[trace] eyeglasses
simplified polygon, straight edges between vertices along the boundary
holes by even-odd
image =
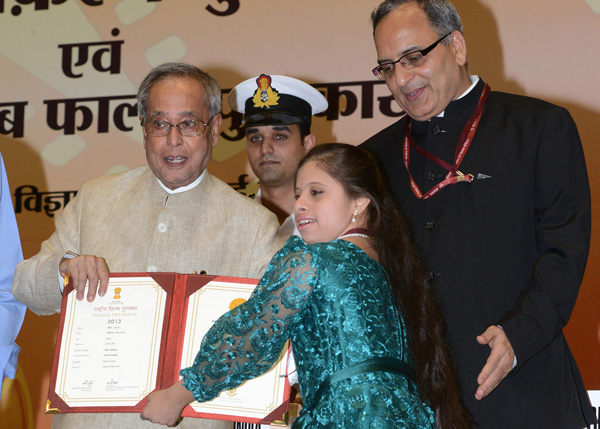
[[[211,117],[207,123],[196,120],[185,120],[177,124],[173,124],[164,120],[158,119],[151,120],[146,122],[142,122],[145,132],[148,136],[159,137],[167,136],[170,132],[172,126],[178,129],[182,136],[191,137],[199,136],[203,135],[213,118]]]
[[[379,65],[372,70],[373,74],[379,79],[392,78],[395,72],[395,67],[396,63],[400,63],[405,69],[410,69],[421,65],[425,56],[435,48],[438,44],[452,33],[448,33],[428,47],[422,50],[416,50],[408,53],[399,58],[398,60],[390,62],[386,62]]]

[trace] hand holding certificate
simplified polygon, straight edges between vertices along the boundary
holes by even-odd
[[[154,392],[148,397],[148,403],[140,415],[141,419],[168,426],[175,426],[180,419],[183,409],[189,404],[194,401],[193,393],[185,388],[181,380],[167,389]]]
[[[179,370],[191,365],[205,333],[215,320],[237,303],[246,300],[256,285],[256,280],[196,275],[183,275],[171,273],[158,273],[151,276],[143,274],[112,274],[106,295],[91,302],[77,300],[71,286],[67,285],[64,293],[48,401],[48,412],[140,412],[146,402],[146,397],[154,390],[167,388],[179,380]],[[193,403],[183,411],[185,416],[252,422],[279,419],[287,409],[289,386],[285,379],[287,347],[279,360],[269,372],[245,383],[237,389],[225,392],[213,401],[201,404]]]

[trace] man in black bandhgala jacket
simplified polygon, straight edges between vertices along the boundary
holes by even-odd
[[[466,45],[459,17],[453,5],[444,0],[385,0],[372,14],[378,66],[372,71],[387,84],[397,103],[408,115],[362,144],[378,156],[397,200],[409,220],[415,239],[426,261],[446,319],[449,341],[460,380],[464,400],[479,428],[581,428],[597,421],[575,362],[562,332],[574,307],[588,255],[591,223],[589,186],[581,143],[575,124],[566,109],[536,99],[492,91],[482,79],[468,74]]]

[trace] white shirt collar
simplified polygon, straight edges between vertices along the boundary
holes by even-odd
[[[478,82],[480,78],[476,75],[469,75],[469,80],[470,78],[471,83],[470,87],[461,95],[455,100],[457,100],[462,98],[472,91]],[[437,117],[444,117],[444,112],[446,111],[442,111]]]
[[[300,236],[295,220],[295,216],[293,211],[285,220],[280,226],[278,233],[278,236],[286,240],[292,235]],[[254,200],[262,205],[262,193],[260,187],[255,195]]]
[[[261,188],[259,188],[255,195],[255,201],[262,205],[262,195]]]
[[[180,187],[173,190],[167,187],[157,178],[157,180],[160,185],[167,193],[172,194],[181,193],[192,189],[199,185],[201,182],[206,173],[206,168],[197,179],[193,182],[185,186]]]

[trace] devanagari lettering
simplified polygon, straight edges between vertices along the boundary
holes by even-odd
[[[48,192],[40,193],[45,196],[43,200],[44,204],[43,208],[45,213],[49,217],[54,217],[54,213],[59,210],[64,208],[72,198],[76,195],[77,191],[60,191],[58,192]]]
[[[227,118],[231,118],[231,122],[229,127],[223,130],[220,134],[222,138],[228,141],[238,141],[242,139],[244,135],[244,131],[241,129],[241,125],[243,117],[242,114],[232,109],[229,113],[223,112],[222,113],[223,120],[226,120]],[[228,89],[223,91],[223,97],[226,98],[227,94],[232,90]]]
[[[238,182],[233,182],[227,183],[235,190],[242,190],[246,189],[246,188],[249,183],[246,179],[247,179],[248,175],[246,174],[241,174],[238,178]]]
[[[137,107],[135,99],[135,95],[92,97],[87,98],[46,100],[44,102],[47,106],[47,125],[54,130],[63,130],[65,135],[70,135],[75,134],[75,131],[84,131],[90,128],[94,119],[94,114],[89,106],[83,103],[97,103],[97,133],[108,133],[109,126],[111,101],[124,100],[132,100],[132,102],[126,103],[120,103],[114,107],[112,118],[115,125],[120,131],[131,131],[134,127],[128,127],[125,123],[125,116],[129,117],[133,117],[137,116]],[[59,120],[59,107],[63,114],[62,120]],[[80,113],[80,122],[77,121],[77,113]]]
[[[99,72],[110,72],[110,74],[116,74],[120,73],[121,65],[121,47],[124,43],[124,40],[116,40],[118,41],[64,44],[58,45],[62,52],[62,71],[67,77],[74,78],[79,78],[83,76],[83,72],[77,74],[73,71],[73,67],[80,67],[88,63],[90,48],[97,48],[92,56],[92,65],[95,70]],[[103,65],[103,58],[107,53],[109,60],[107,65]],[[118,30],[114,29],[113,34],[118,34]],[[74,62],[74,52],[76,60]]]
[[[30,185],[24,185],[15,189],[15,213],[21,213],[23,210],[23,208],[28,211],[41,212],[42,208],[42,194],[38,192],[38,188],[34,186]]]
[[[394,99],[392,95],[382,96],[377,98],[379,102],[379,111],[386,116],[391,117],[399,117],[405,114],[405,112],[401,110],[395,111],[393,107],[398,108],[398,106]]]
[[[373,80],[373,81],[338,82],[317,84],[313,85],[316,89],[325,89],[325,96],[329,104],[326,114],[327,120],[337,120],[340,116],[348,116],[354,113],[358,106],[359,95],[355,93],[352,87],[361,87],[360,96],[361,118],[373,118],[374,86],[382,82]],[[340,101],[343,96],[345,100],[345,107],[342,111],[340,108]]]
[[[68,0],[52,0],[50,3],[50,0],[13,0],[20,5],[16,5],[11,8],[11,14],[14,16],[19,16],[22,11],[21,5],[25,6],[27,5],[34,4],[34,10],[38,11],[43,10],[48,10],[50,5],[59,5],[64,3]],[[4,0],[0,0],[0,13],[4,13]]]
[[[217,0],[218,3],[227,3],[228,7],[225,10],[221,11],[217,9],[210,4],[205,9],[217,16],[228,16],[233,14],[239,10],[240,6],[240,0]]]
[[[46,215],[50,217],[54,217],[55,212],[65,207],[69,202],[77,193],[77,191],[66,191],[40,192],[36,186],[30,185],[24,185],[15,189],[15,213],[20,213],[24,210],[41,213],[43,208]]]
[[[25,107],[29,102],[24,101],[22,102],[0,103],[0,134],[7,135],[11,134],[15,138],[22,138],[24,135],[24,129]]]

